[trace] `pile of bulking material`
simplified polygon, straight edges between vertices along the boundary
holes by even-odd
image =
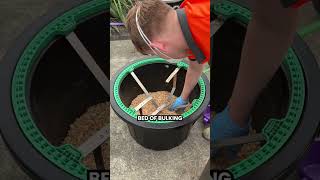
[[[84,142],[98,131],[109,124],[110,116],[110,107],[109,102],[105,102],[107,103],[102,103],[89,107],[85,113],[75,120],[73,124],[71,124],[68,133],[63,142],[65,144],[71,144],[76,147],[80,146]],[[105,168],[109,170],[110,164],[109,166],[110,158],[110,138],[106,142],[101,145],[101,147],[104,163]],[[83,159],[82,163],[89,169],[97,169],[96,164],[94,158],[93,151]]]
[[[153,98],[157,104],[159,106],[160,106],[165,103],[169,105],[157,114],[160,115],[180,115],[180,114],[174,111],[172,111],[168,110],[177,97],[173,95],[170,101],[168,103],[167,100],[170,95],[170,92],[166,91],[159,91],[155,92],[151,92],[149,93]],[[141,111],[142,113],[141,115],[151,115],[156,109],[156,108],[152,103],[150,100],[149,102],[142,107],[141,109],[140,113],[138,110],[137,114],[139,114],[139,116]],[[147,98],[148,97],[144,94],[140,94],[132,101],[130,107],[134,108]],[[184,111],[189,111],[187,110],[191,108],[191,104],[189,103],[187,107],[186,107]]]

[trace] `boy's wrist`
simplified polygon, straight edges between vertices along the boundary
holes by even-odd
[[[184,94],[181,94],[180,98],[181,97],[183,101],[187,101],[188,100],[188,96]]]

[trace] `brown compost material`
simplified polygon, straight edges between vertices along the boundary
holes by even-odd
[[[215,157],[211,158],[211,169],[216,169],[221,170],[226,169],[231,166],[245,159],[251,155],[258,150],[261,146],[262,145],[258,142],[254,143],[250,143],[242,145],[239,152],[238,153],[236,159],[230,160],[227,158],[226,157],[228,156],[223,154],[218,157]],[[253,130],[249,133],[253,133],[254,135],[255,131]]]
[[[169,104],[168,105],[167,107],[158,113],[158,115],[179,115],[184,112],[179,112],[169,111],[168,109],[176,99],[177,97],[173,95],[172,99],[168,103],[167,99],[170,95],[170,92],[166,91],[158,91],[156,92],[151,92],[149,93],[153,98],[156,102],[158,106],[160,106],[165,103]],[[151,115],[156,109],[156,108],[152,103],[150,100],[148,103],[144,105],[141,109],[142,110],[136,113],[140,115],[140,112],[142,112],[142,115]],[[131,107],[133,108],[140,104],[141,102],[147,98],[148,97],[144,94],[140,94],[133,100],[130,106]],[[191,108],[191,104],[189,103],[187,107],[186,107],[184,111],[186,111]]]
[[[107,103],[102,103],[89,107],[85,113],[75,120],[73,124],[70,125],[70,128],[63,142],[65,144],[71,144],[77,147],[86,141],[89,137],[93,135],[99,130],[105,126],[109,125],[110,111],[110,107],[109,102],[105,102]],[[106,142],[101,145],[101,147],[105,168],[109,170],[110,154],[110,138]],[[89,153],[81,162],[89,169],[96,169],[96,166],[94,158],[93,152]]]
[[[251,155],[255,153],[261,146],[261,144],[260,142],[256,142],[254,143],[242,144],[236,158],[231,160],[227,158],[226,151],[222,149],[222,153],[218,156],[220,157],[211,157],[211,169],[223,170],[228,168],[233,165],[247,158]],[[249,134],[256,134],[256,130],[252,129],[251,128]],[[217,113],[213,112],[214,115]]]

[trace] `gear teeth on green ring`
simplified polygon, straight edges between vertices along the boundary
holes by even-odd
[[[176,67],[187,69],[188,68],[188,64],[182,61],[179,61],[176,65],[178,66]]]
[[[40,153],[47,159],[58,167],[64,170],[70,174],[78,178],[83,179],[87,179],[87,170],[81,161],[83,158],[80,153],[73,145],[64,145],[57,147],[50,144],[37,127],[29,111],[26,99],[28,98],[26,93],[27,81],[30,77],[32,67],[36,65],[36,62],[39,56],[51,42],[53,42],[58,35],[66,35],[73,31],[76,27],[76,25],[88,19],[88,17],[105,12],[109,9],[109,2],[105,0],[93,0],[80,5],[66,12],[52,21],[47,25],[38,33],[34,37],[27,46],[19,59],[13,76],[11,97],[14,111],[17,121],[21,129],[25,136],[30,142],[36,150]]]
[[[128,113],[132,116],[138,117],[137,116],[136,111],[132,108],[127,108]]]

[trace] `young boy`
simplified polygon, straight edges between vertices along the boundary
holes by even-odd
[[[138,1],[136,5],[129,10],[126,24],[133,43],[137,50],[143,54],[150,54],[157,55],[166,59],[179,59],[188,57],[190,61],[185,80],[184,87],[180,96],[176,100],[170,108],[171,111],[175,111],[180,107],[188,103],[188,98],[191,92],[197,83],[202,73],[204,66],[210,59],[210,0],[185,0],[182,4],[179,9],[175,10],[160,0],[144,0],[142,1]]]

